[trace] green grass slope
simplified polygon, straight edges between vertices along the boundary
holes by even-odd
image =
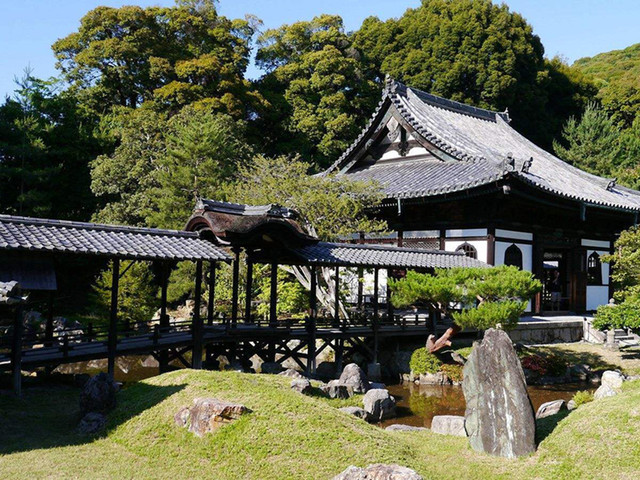
[[[303,396],[289,389],[290,379],[276,376],[181,370],[140,382],[119,393],[118,407],[111,413],[107,432],[96,439],[75,434],[74,428],[78,420],[77,389],[61,388],[28,389],[22,400],[0,395],[0,478],[154,478],[271,479],[329,479],[351,464],[362,466],[378,462],[397,463],[414,468],[426,478],[551,478],[616,478],[606,474],[607,458],[611,458],[625,474],[640,473],[636,460],[633,464],[631,455],[640,456],[638,434],[640,401],[640,382],[636,382],[623,396],[584,406],[562,421],[541,445],[540,452],[532,457],[513,461],[495,458],[473,452],[465,439],[437,435],[430,432],[388,432],[338,411],[333,404],[320,398]],[[245,404],[254,412],[202,439],[174,425],[173,415],[182,406],[203,395]],[[608,441],[597,440],[596,433]]]

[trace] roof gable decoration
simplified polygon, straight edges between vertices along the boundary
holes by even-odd
[[[517,179],[546,192],[588,205],[635,212],[640,211],[640,192],[618,186],[615,180],[602,178],[580,170],[532,143],[511,127],[508,112],[494,112],[446,99],[406,86],[387,77],[381,101],[368,124],[353,143],[324,174],[335,173],[349,175],[355,179],[379,181],[390,198],[415,198],[463,190],[508,178]],[[362,162],[383,133],[388,134],[392,118],[431,154],[415,160],[410,168],[404,164],[409,160],[400,147],[395,158],[386,157],[372,161]],[[469,167],[452,168],[447,160],[457,163],[468,163]],[[395,169],[404,171],[402,175],[393,175]]]

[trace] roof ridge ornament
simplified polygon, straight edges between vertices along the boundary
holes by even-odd
[[[530,168],[532,165],[534,159],[532,158],[534,157],[530,157],[529,159],[524,161],[522,166],[521,169],[521,173],[529,173]]]
[[[511,172],[515,171],[515,158],[514,158],[512,153],[508,151],[507,156],[503,161],[502,164],[502,168],[504,173]]]
[[[617,183],[617,177],[610,180],[607,185],[606,188],[607,191],[613,191],[613,190]]]

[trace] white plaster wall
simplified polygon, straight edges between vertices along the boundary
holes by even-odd
[[[454,240],[445,240],[445,251],[456,251],[462,244],[467,243],[471,245],[476,248],[477,252],[477,259],[487,263],[488,244],[487,240],[472,240],[466,241],[463,239],[458,239]]]
[[[586,308],[588,311],[592,311],[596,310],[598,306],[607,304],[609,301],[608,295],[609,293],[609,286],[587,286],[587,291]]]
[[[590,247],[599,248],[609,249],[611,245],[609,241],[595,240],[586,239],[582,239],[581,241],[581,245],[584,246]]]
[[[448,238],[471,237],[475,237],[486,236],[488,233],[487,229],[451,229],[446,231],[446,237]]]
[[[522,251],[523,265],[523,270],[532,272],[532,245],[528,244],[523,244],[515,242],[511,242],[495,241],[495,266],[504,265],[504,258],[505,252],[513,243]]]
[[[526,240],[533,241],[533,234],[529,232],[522,232],[510,230],[502,229],[495,229],[495,236],[498,237],[511,239],[518,240]]]

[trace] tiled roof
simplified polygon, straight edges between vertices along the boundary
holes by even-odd
[[[134,259],[154,260],[158,259],[171,260],[231,261],[231,257],[226,251],[199,237],[197,233],[169,230],[106,225],[89,223],[0,215],[0,251],[35,251],[75,253]]]
[[[393,81],[388,81],[381,103],[369,124],[354,143],[328,171],[341,171],[346,174],[380,181],[389,197],[421,197],[470,188],[503,177],[514,177],[542,190],[588,204],[627,210],[640,210],[640,192],[620,187],[610,180],[587,173],[570,165],[534,144],[510,127],[508,114],[481,109],[435,96]],[[438,162],[433,160],[411,161],[388,161],[363,169],[356,164],[349,166],[368,136],[367,132],[387,108],[392,109],[424,139],[454,159]],[[512,167],[505,162],[510,155],[513,159]],[[397,168],[403,174],[394,174],[390,171]],[[461,172],[460,181],[456,181],[457,171]],[[524,164],[531,159],[528,169]],[[456,168],[449,163],[458,163]]]
[[[433,250],[415,249],[378,245],[320,242],[291,250],[298,257],[308,263],[322,265],[377,267],[384,268],[443,268],[466,267],[489,267],[486,263],[466,256],[462,253]]]

